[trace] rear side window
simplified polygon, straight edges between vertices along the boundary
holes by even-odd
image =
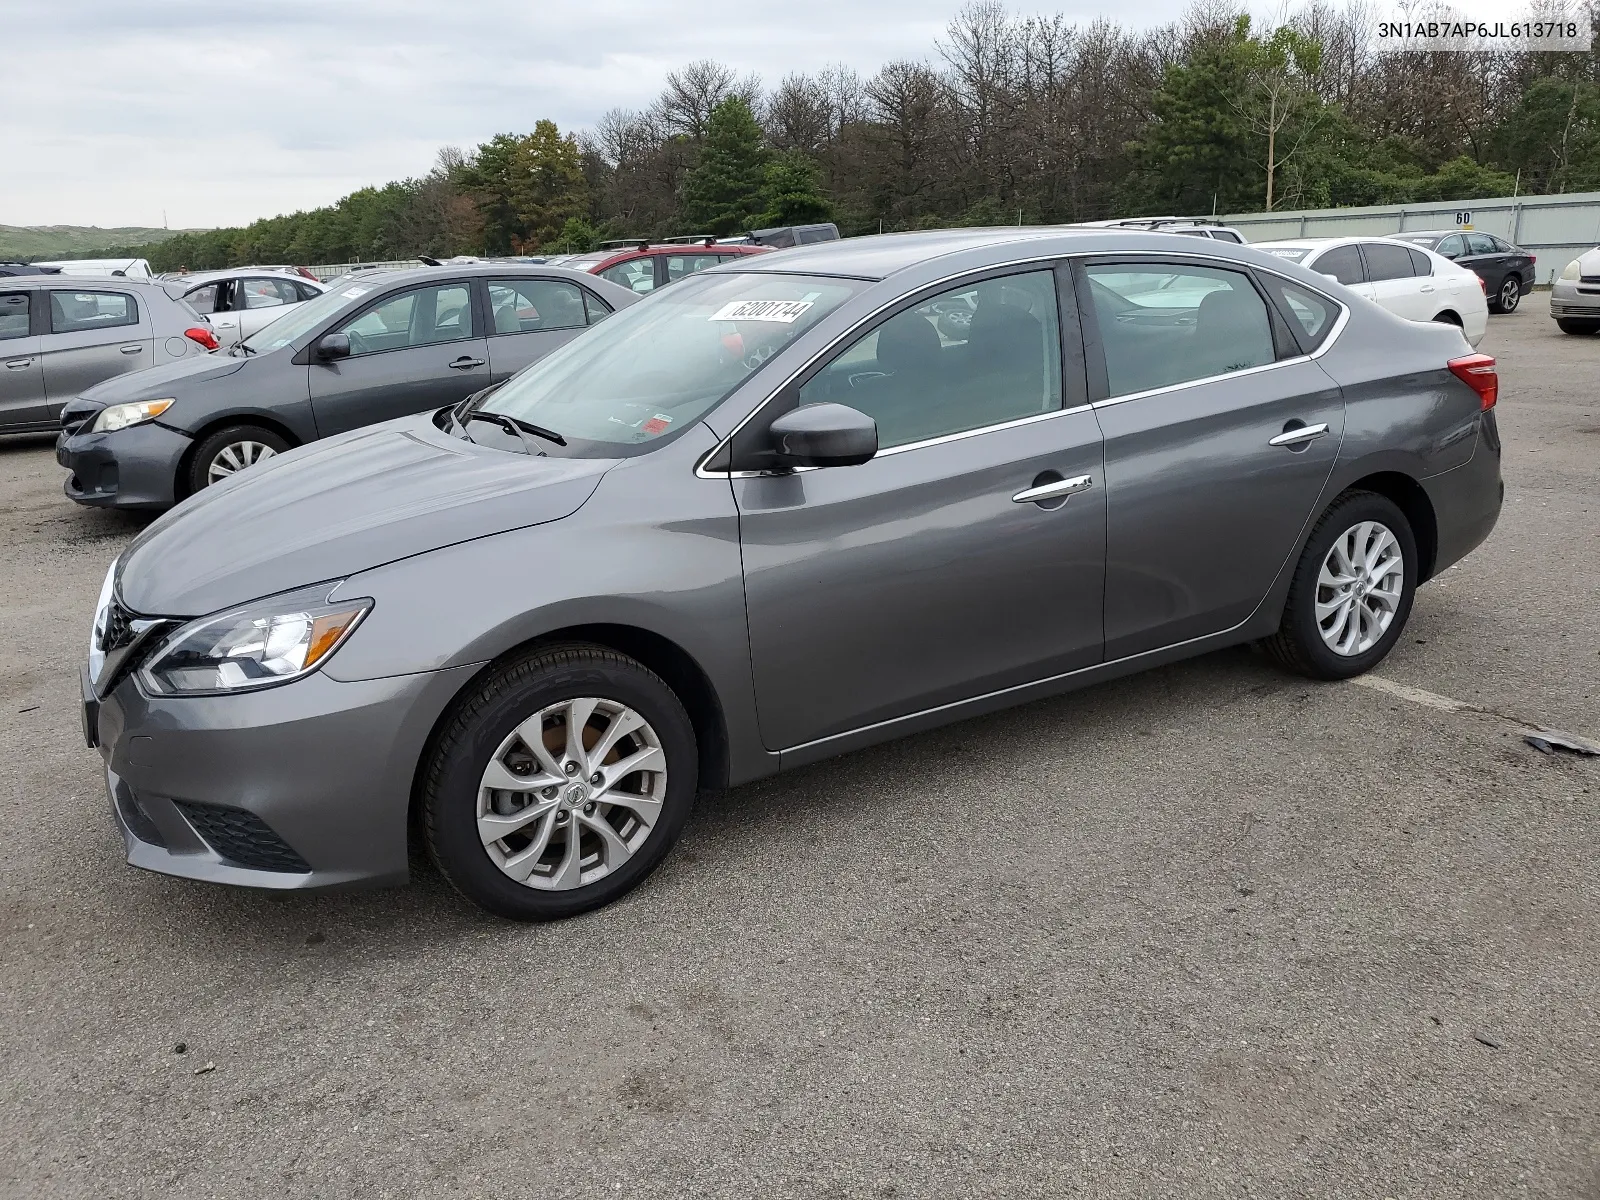
[[[1355,245],[1347,245],[1331,249],[1319,256],[1310,267],[1319,273],[1333,277],[1343,284],[1352,285],[1363,282],[1364,276],[1359,252]]]
[[[871,416],[877,422],[880,447],[884,449],[1012,421],[1062,409],[1059,328],[1053,271],[1046,270],[995,279],[945,292],[888,319],[844,350],[800,389],[799,404],[831,400],[845,403]]]
[[[1413,273],[1417,276],[1431,276],[1433,272],[1433,261],[1424,253],[1416,249],[1409,249],[1409,253],[1413,264]]]
[[[617,264],[598,273],[601,277],[640,294],[646,294],[655,288],[654,260],[649,257],[641,257]]]
[[[576,285],[562,281],[533,279],[487,281],[493,334],[500,334],[564,329],[584,326],[587,321],[582,293]]]
[[[1337,317],[1339,309],[1331,300],[1309,289],[1280,277],[1262,272],[1260,277],[1265,288],[1291,323],[1298,341],[1305,352],[1310,353],[1325,341]]]
[[[29,335],[29,295],[26,291],[13,293],[0,293],[0,340],[19,338]]]
[[[1363,244],[1362,249],[1366,262],[1369,280],[1374,282],[1386,280],[1412,277],[1414,273],[1410,251],[1405,247],[1383,243],[1372,242]]]
[[[1494,242],[1490,237],[1477,233],[1466,235],[1468,249],[1471,254],[1493,254],[1498,252]]]
[[[721,256],[714,254],[700,254],[696,255],[669,255],[666,259],[667,281],[672,282],[687,275],[715,266],[723,260]]]
[[[587,315],[587,323],[592,325],[604,319],[614,311],[611,307],[586,290],[583,292]]]
[[[1094,264],[1085,271],[1105,362],[1110,397],[1115,397],[1219,375],[1271,363],[1277,358],[1267,306],[1247,275],[1240,272],[1188,264],[1152,265]]]
[[[1213,230],[1211,236],[1215,239],[1234,243],[1236,244],[1241,243],[1242,239],[1237,235],[1231,231],[1225,230]]]
[[[308,301],[314,299],[323,293],[308,283],[294,281],[293,284],[298,294],[301,301]]]
[[[137,304],[131,295],[122,293],[87,291],[51,291],[51,333],[79,332],[139,324]]]

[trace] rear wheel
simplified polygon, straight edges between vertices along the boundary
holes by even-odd
[[[1398,639],[1406,623],[1414,597],[1419,563],[1413,532],[1403,512],[1385,496],[1356,490],[1339,498],[1317,523],[1295,570],[1279,631],[1265,642],[1266,649],[1283,666],[1316,679],[1341,679],[1364,673],[1381,662]]]
[[[423,815],[427,845],[439,869],[463,895],[488,911],[513,920],[546,920],[571,916],[611,902],[636,886],[661,862],[683,830],[697,790],[696,732],[682,704],[665,682],[637,661],[595,644],[570,644],[540,649],[495,671],[459,706],[440,736],[424,772]]]
[[[1600,331],[1600,320],[1592,320],[1568,318],[1558,318],[1556,323],[1559,329],[1564,333],[1577,335],[1592,334]]]
[[[1491,307],[1496,313],[1509,314],[1515,311],[1519,304],[1522,292],[1520,278],[1515,275],[1508,275],[1500,286],[1493,299]]]
[[[283,452],[289,448],[289,442],[279,434],[269,429],[253,425],[237,425],[219,430],[202,441],[195,450],[190,463],[188,483],[190,493],[197,492],[259,462]]]
[[[1432,319],[1436,323],[1441,323],[1453,326],[1459,328],[1463,328],[1463,323],[1461,317],[1452,311],[1446,311],[1438,314]]]

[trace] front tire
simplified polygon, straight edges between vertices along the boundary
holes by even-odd
[[[1419,563],[1413,530],[1403,512],[1390,499],[1372,492],[1352,491],[1338,498],[1318,521],[1296,567],[1279,630],[1263,644],[1279,665],[1312,678],[1331,680],[1350,678],[1372,669],[1387,656],[1404,629],[1414,600]]]
[[[639,884],[666,856],[685,825],[698,787],[695,729],[681,702],[664,681],[639,662],[602,646],[574,643],[537,649],[494,671],[461,702],[447,720],[423,773],[422,814],[427,846],[438,868],[458,891],[485,910],[508,919],[538,921],[568,917],[612,902]]]
[[[192,494],[290,448],[290,443],[275,431],[259,426],[242,424],[221,429],[202,440],[193,453],[188,468],[188,493]]]
[[[1511,314],[1517,309],[1522,294],[1521,281],[1517,275],[1508,275],[1500,286],[1491,305],[1493,311],[1502,314]]]
[[[1575,335],[1585,335],[1600,332],[1600,320],[1592,320],[1568,318],[1557,318],[1557,326],[1563,333]]]

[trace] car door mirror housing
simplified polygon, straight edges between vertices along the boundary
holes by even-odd
[[[802,405],[776,418],[769,427],[770,444],[780,464],[786,467],[829,467],[859,465],[872,459],[878,451],[878,435],[876,423],[869,415],[844,405],[826,402]]]
[[[318,358],[325,361],[349,357],[351,352],[350,343],[348,335],[343,333],[330,333],[323,336],[316,344],[316,354]]]

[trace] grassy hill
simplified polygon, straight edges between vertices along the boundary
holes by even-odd
[[[74,226],[19,227],[0,225],[0,259],[51,259],[81,256],[110,247],[140,245],[161,241],[187,231],[175,229],[132,227],[109,228]]]

